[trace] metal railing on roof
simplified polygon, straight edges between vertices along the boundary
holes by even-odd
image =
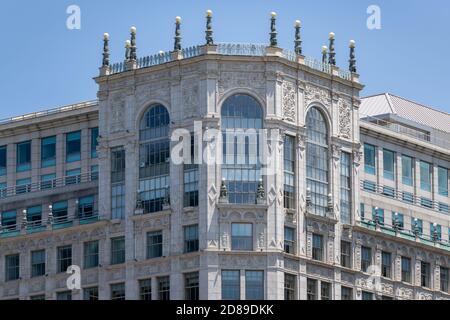
[[[266,55],[266,49],[267,45],[263,44],[239,43],[217,43],[217,54],[229,56],[244,56],[261,57]],[[167,63],[173,61],[171,52],[162,52],[137,59],[137,67],[138,69],[150,67]],[[329,64],[310,57],[305,57],[305,65],[311,68],[328,74],[332,74],[332,66]],[[181,53],[182,59],[187,59],[199,56],[203,54],[202,47],[198,45],[182,49]],[[110,66],[110,74],[115,74],[127,71],[127,66],[125,62],[119,62]],[[297,56],[295,52],[288,50],[282,50],[282,57],[289,61],[296,62],[297,60]],[[351,81],[352,77],[351,72],[339,68],[338,76],[343,79]]]
[[[0,125],[18,122],[42,117],[60,113],[86,108],[94,106],[98,104],[98,100],[91,100],[93,101],[88,101],[76,104],[55,108],[43,111],[28,114],[20,116],[7,118],[7,119],[0,120]]]
[[[444,139],[438,138],[431,133],[433,132],[427,132],[423,130],[411,128],[411,127],[401,123],[385,119],[380,117],[367,115],[360,113],[360,120],[363,122],[369,123],[400,134],[425,142],[447,149],[450,149],[450,134],[433,128],[436,132],[440,132],[445,135],[449,135],[449,139]]]

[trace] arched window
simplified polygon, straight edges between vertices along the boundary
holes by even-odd
[[[308,113],[306,118],[307,134],[306,157],[307,155],[307,188],[311,191],[312,209],[313,213],[318,215],[325,216],[327,207],[329,190],[329,157],[328,134],[328,128],[324,116],[318,109],[313,107]]]
[[[257,187],[261,176],[261,170],[259,141],[258,130],[263,128],[263,113],[261,105],[251,96],[243,94],[237,94],[227,99],[224,103],[222,107],[221,117],[223,134],[223,156],[222,177],[226,181],[227,185],[230,203],[249,204],[255,204]]]
[[[170,142],[169,133],[170,117],[168,111],[164,106],[158,104],[150,107],[143,117],[140,124],[140,167],[139,174],[140,180],[139,185],[140,199],[145,213],[151,213],[161,211],[166,193],[170,183]]]

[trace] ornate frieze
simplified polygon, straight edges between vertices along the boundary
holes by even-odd
[[[296,87],[294,83],[287,81],[283,81],[282,92],[283,90],[283,97],[282,102],[283,110],[283,116],[284,120],[294,123],[295,123],[296,119],[296,108],[297,104],[296,102],[297,100]]]
[[[183,110],[183,118],[186,119],[198,116],[199,112],[199,85],[197,81],[191,80],[185,80],[183,83],[182,95],[183,107],[182,112]]]
[[[339,109],[339,134],[341,138],[349,139],[351,138],[352,126],[351,128],[352,120],[351,122],[352,116],[351,106],[349,102],[341,98],[340,98],[338,103]]]
[[[221,76],[219,82],[219,95],[222,96],[229,90],[231,89],[248,88],[257,92],[261,97],[265,97],[266,87],[266,81],[264,73],[247,72],[230,72],[221,72]]]
[[[305,105],[308,106],[314,102],[318,102],[327,107],[331,106],[331,99],[330,92],[327,90],[320,87],[309,84],[307,84],[305,90]]]

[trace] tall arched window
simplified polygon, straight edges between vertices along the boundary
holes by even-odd
[[[229,199],[229,203],[250,204],[255,204],[257,187],[261,176],[261,168],[258,130],[263,128],[263,113],[261,105],[251,96],[243,94],[237,94],[227,99],[223,104],[221,115],[223,135],[223,156],[222,177],[226,180],[227,184]]]
[[[169,133],[170,117],[168,111],[164,106],[158,104],[150,107],[143,117],[140,124],[140,169],[139,173],[140,179],[139,186],[140,198],[145,213],[150,213],[162,211],[163,202],[166,195],[166,191],[170,183],[170,142]]]
[[[329,190],[329,159],[328,130],[324,115],[316,108],[314,107],[309,110],[306,120],[307,132],[307,144],[306,148],[307,162],[307,188],[311,190],[312,212],[318,215],[325,216],[327,207]]]

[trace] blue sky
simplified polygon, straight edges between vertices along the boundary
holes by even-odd
[[[112,62],[123,60],[124,53],[123,44],[129,36],[129,27],[135,25],[138,30],[138,55],[144,56],[173,48],[173,26],[175,15],[183,18],[183,46],[202,44],[204,40],[204,17],[206,8],[214,11],[215,42],[239,42],[268,43],[269,11],[278,12],[279,47],[293,49],[293,21],[301,18],[303,25],[302,34],[305,55],[320,58],[321,45],[327,44],[328,32],[336,32],[337,65],[348,67],[348,42],[351,38],[357,41],[358,70],[366,87],[362,95],[369,95],[386,91],[450,112],[450,65],[449,61],[450,51],[450,2],[439,0],[339,0],[304,1],[300,0],[176,0],[164,1],[142,0],[113,1],[101,0],[41,0],[37,1],[9,0],[0,4],[0,33],[3,44],[0,54],[2,63],[0,83],[1,101],[0,118],[36,111],[96,98],[96,85],[92,78],[97,75],[101,59],[102,38],[103,32],[110,32],[111,39]],[[368,5],[376,4],[381,8],[382,30],[369,30],[366,26]],[[81,30],[70,30],[66,29],[67,7],[74,4],[81,8]]]

